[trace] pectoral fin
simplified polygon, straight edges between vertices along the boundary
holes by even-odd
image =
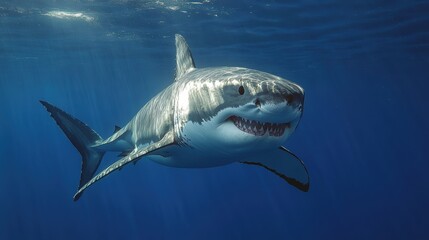
[[[169,145],[174,144],[174,137],[172,132],[168,132],[161,140],[145,147],[139,148],[141,149],[136,149],[128,155],[115,162],[105,169],[96,175],[90,180],[80,188],[74,196],[74,201],[78,200],[82,194],[84,190],[96,182],[113,172],[113,171],[122,169],[122,167],[131,162],[137,161],[144,156],[148,154],[153,153]]]
[[[286,181],[290,184],[302,191],[307,192],[309,189],[309,176],[303,162],[295,155],[284,147],[279,147],[279,149],[271,153],[267,153],[262,156],[260,156],[253,158],[249,161],[245,161],[241,163],[260,166],[274,173]]]

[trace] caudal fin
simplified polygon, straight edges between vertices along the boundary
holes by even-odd
[[[104,152],[98,151],[91,147],[98,142],[102,142],[102,138],[93,130],[84,123],[58,108],[44,101],[40,101],[41,103],[47,110],[55,121],[63,131],[68,138],[80,153],[82,157],[82,163],[81,176],[79,185],[79,189],[84,185],[92,178],[96,171],[102,159]],[[81,194],[74,198],[75,201],[78,200]]]

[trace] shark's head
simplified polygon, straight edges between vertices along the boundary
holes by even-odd
[[[224,67],[225,68],[210,68],[194,70],[186,75],[182,83],[176,104],[177,120],[180,120],[179,129],[181,137],[186,144],[199,148],[217,147],[227,153],[239,152],[243,150],[259,150],[267,148],[275,148],[279,146],[288,138],[298,125],[303,111],[304,97],[304,90],[296,84],[271,74],[249,69]]]
[[[220,152],[231,154],[278,147],[289,137],[298,125],[303,111],[304,97],[304,90],[296,84],[271,74],[246,68],[230,67],[196,69],[191,53],[185,41],[180,35],[176,35],[176,44],[177,50],[176,55],[177,67],[175,87],[176,91],[174,123],[176,142],[203,150],[215,148]]]

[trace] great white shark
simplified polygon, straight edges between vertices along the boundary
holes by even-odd
[[[176,33],[175,37],[176,51],[176,73],[174,82],[146,103],[124,128],[115,127],[115,132],[105,140],[84,123],[58,108],[45,101],[40,101],[82,156],[81,176],[78,190],[74,197],[75,201],[79,199],[84,190],[107,175],[129,163],[144,159],[151,160],[166,166],[184,168],[202,168],[219,166],[238,162],[262,167],[272,172],[300,190],[307,192],[309,188],[309,177],[303,162],[294,154],[282,145],[297,127],[303,113],[304,99],[304,89],[292,82],[268,73],[240,67],[226,67],[196,68],[191,52],[184,38]],[[121,158],[97,174],[95,174],[106,151],[120,152]]]

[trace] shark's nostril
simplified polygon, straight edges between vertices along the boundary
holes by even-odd
[[[293,102],[294,101],[294,97],[293,94],[288,94],[285,99],[286,99],[286,100],[288,103],[289,104]]]
[[[257,107],[261,107],[261,103],[259,99],[257,99],[255,100],[255,104]]]

